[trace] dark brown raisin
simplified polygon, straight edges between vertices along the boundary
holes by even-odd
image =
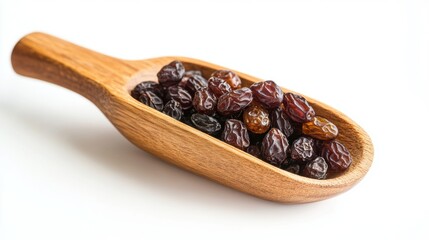
[[[250,145],[247,149],[247,153],[248,153],[254,156],[254,157],[261,158],[261,154],[260,147],[256,145]]]
[[[157,74],[158,80],[160,84],[164,87],[167,87],[178,84],[181,80],[185,72],[185,69],[183,65],[180,61],[173,61],[167,65],[163,66],[159,72]]]
[[[181,119],[183,115],[183,111],[181,106],[180,103],[174,100],[170,100],[170,101],[166,103],[162,112],[169,116],[177,120],[181,120]]]
[[[328,120],[319,116],[315,116],[313,120],[309,122],[303,123],[302,128],[302,133],[321,140],[330,140],[336,138],[338,134],[338,129],[335,124],[334,124]]]
[[[293,134],[294,130],[291,124],[285,111],[280,107],[277,108],[271,111],[270,115],[271,125],[272,127],[280,129],[288,138]]]
[[[284,95],[280,87],[274,82],[270,80],[266,81],[264,81],[255,83],[250,86],[251,91],[252,89],[253,96],[256,100],[260,102],[263,106],[269,109],[273,109],[279,107],[283,100],[283,95]]]
[[[172,99],[178,102],[179,102],[182,107],[183,110],[187,110],[191,108],[192,106],[192,97],[190,93],[185,89],[178,86],[172,86],[167,89],[167,93],[166,96],[167,100],[171,100]]]
[[[212,115],[215,113],[217,100],[215,96],[207,89],[201,89],[196,92],[193,99],[193,106],[198,113],[206,114],[207,115]]]
[[[238,89],[228,93],[223,94],[218,100],[217,109],[217,111],[221,114],[225,116],[234,114],[239,112],[249,105],[252,101],[253,99],[251,90],[249,88],[243,87],[245,88]]]
[[[294,141],[291,146],[291,150],[290,155],[293,161],[306,162],[315,158],[314,142],[313,139],[308,137],[300,137]]]
[[[327,175],[328,165],[323,157],[318,157],[313,160],[307,163],[304,168],[302,174],[304,175],[303,176],[316,179],[325,179]]]
[[[321,156],[325,159],[329,166],[331,171],[336,172],[344,171],[345,170],[349,167],[352,162],[352,157],[350,153],[346,147],[342,144],[336,140],[332,140],[326,143],[325,143],[323,147],[321,152]]]
[[[240,121],[235,119],[228,119],[225,123],[224,129],[221,136],[221,140],[233,146],[242,150],[246,150],[249,145],[250,145],[249,136],[246,128],[243,122]]]
[[[300,168],[301,168],[299,164],[291,164],[286,167],[284,169],[289,172],[296,174],[299,174],[300,172]]]
[[[287,161],[287,156],[288,142],[286,137],[280,130],[276,128],[272,128],[265,136],[263,140],[261,149],[262,155],[263,160],[275,166],[280,167]]]
[[[240,88],[241,88],[241,80],[237,74],[229,70],[218,70],[214,72],[213,72],[211,76],[225,80],[230,86],[233,90]]]
[[[208,80],[208,88],[212,91],[214,95],[218,98],[224,94],[232,91],[231,86],[224,80],[220,78],[212,77]]]
[[[163,103],[163,100],[156,94],[151,91],[144,91],[140,93],[139,101],[150,107],[155,109],[161,112],[164,106]]]
[[[221,126],[219,122],[214,118],[207,115],[196,113],[191,116],[191,120],[194,126],[199,130],[211,135],[215,134],[221,130]]]
[[[206,79],[200,75],[194,75],[190,77],[189,78],[186,83],[186,87],[191,94],[193,94],[197,91],[208,87],[208,84]]]
[[[163,90],[161,86],[157,82],[151,81],[145,81],[136,85],[134,89],[131,92],[131,96],[136,99],[138,100],[140,98],[141,92],[146,91],[150,91],[156,94],[161,98],[165,97],[164,96]]]
[[[270,127],[270,125],[269,112],[260,105],[258,104],[253,104],[255,105],[248,106],[245,110],[243,114],[243,120],[248,130],[254,133],[259,134],[265,133]]]
[[[291,93],[286,93],[283,100],[284,106],[289,117],[294,121],[301,123],[312,121],[315,116],[315,112],[314,110],[309,104],[305,98],[299,95]]]

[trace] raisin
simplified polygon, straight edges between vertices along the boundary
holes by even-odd
[[[328,165],[323,157],[318,157],[313,160],[307,163],[304,168],[302,174],[304,175],[303,176],[316,179],[325,179],[327,175],[328,167]]]
[[[177,120],[181,120],[181,119],[183,115],[183,111],[181,106],[180,103],[174,100],[170,100],[170,101],[166,103],[162,112],[169,116]]]
[[[229,84],[232,89],[233,90],[241,88],[241,80],[237,74],[229,70],[218,70],[214,72],[213,72],[211,76],[214,77],[219,78],[224,80]]]
[[[312,138],[306,137],[300,137],[294,141],[291,146],[291,150],[290,154],[291,158],[295,161],[306,162],[313,159],[315,157],[314,142]]]
[[[208,87],[208,84],[206,79],[200,75],[194,75],[190,77],[189,78],[186,83],[186,87],[190,93],[194,94],[197,91]]]
[[[270,125],[269,112],[261,106],[257,104],[255,104],[246,108],[243,114],[243,120],[248,130],[254,133],[259,134],[265,133],[270,127]]]
[[[146,91],[150,91],[154,93],[160,97],[161,98],[165,97],[164,96],[163,90],[161,86],[157,82],[151,81],[143,81],[135,86],[135,87],[131,92],[131,96],[136,99],[138,100],[140,98],[141,92]]]
[[[164,108],[163,101],[158,95],[151,91],[142,91],[144,92],[139,92],[141,93],[139,99],[139,101],[150,107],[155,109],[162,112],[163,106]]]
[[[196,92],[193,99],[193,106],[198,113],[206,114],[208,115],[212,115],[215,113],[217,100],[215,96],[207,89],[203,89]]]
[[[330,140],[336,138],[338,134],[338,129],[335,124],[334,124],[328,120],[319,116],[315,116],[313,120],[309,122],[303,123],[302,128],[302,133],[321,140]]]
[[[247,153],[248,153],[254,156],[254,157],[261,158],[261,153],[260,148],[256,145],[250,145],[247,149]]]
[[[288,138],[293,134],[294,130],[289,120],[288,119],[286,112],[280,107],[277,108],[271,111],[270,115],[271,125],[272,127],[280,129]]]
[[[305,98],[299,95],[291,93],[286,93],[283,100],[284,106],[289,117],[294,121],[301,123],[312,121],[315,116],[315,112],[314,110],[309,104]]]
[[[276,128],[272,128],[265,136],[263,140],[261,149],[263,160],[275,166],[280,167],[287,161],[287,156],[288,142],[286,137],[280,130]]]
[[[300,172],[300,168],[301,168],[299,164],[291,164],[286,167],[284,169],[289,172],[296,174],[299,174]]]
[[[331,171],[336,172],[343,171],[345,170],[349,167],[352,162],[352,157],[350,153],[346,147],[342,144],[336,140],[332,140],[326,143],[325,143],[323,147],[321,152],[321,156],[326,160],[329,166]]]
[[[183,110],[187,110],[191,108],[192,106],[192,97],[190,93],[185,89],[178,86],[172,86],[167,89],[167,93],[166,96],[167,100],[171,100],[172,99],[178,102],[179,102],[182,107]]]
[[[228,93],[223,94],[218,100],[217,107],[217,111],[221,114],[225,116],[227,115],[231,115],[239,112],[249,105],[252,101],[253,99],[251,90],[249,88],[243,87],[245,88],[238,89]]]
[[[220,78],[212,77],[208,79],[208,87],[213,93],[216,97],[219,97],[224,94],[232,91],[231,86],[224,80]]]
[[[159,72],[157,74],[158,80],[161,85],[165,87],[167,87],[178,84],[181,80],[185,72],[185,69],[183,65],[180,61],[173,61],[167,65],[163,66]]]
[[[269,109],[273,109],[280,106],[281,102],[282,104],[284,94],[283,93],[279,86],[274,82],[270,80],[266,81],[264,81],[255,83],[250,86],[251,91],[252,89],[253,97],[257,100],[267,108]]]
[[[207,115],[196,113],[191,116],[191,120],[194,126],[199,130],[211,135],[216,133],[221,130],[221,126],[219,122],[214,118]]]
[[[228,119],[225,123],[224,129],[221,136],[221,140],[233,146],[242,150],[246,150],[249,145],[250,145],[249,136],[246,128],[244,124],[244,123],[239,120],[233,119]]]

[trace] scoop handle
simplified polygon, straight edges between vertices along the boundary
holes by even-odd
[[[24,36],[14,47],[11,58],[13,69],[19,74],[53,83],[69,89],[82,95],[95,103],[99,102],[112,89],[117,89],[124,85],[127,80],[137,70],[125,61],[104,55],[44,33],[35,32]]]

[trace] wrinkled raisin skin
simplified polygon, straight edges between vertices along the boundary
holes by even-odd
[[[206,79],[200,75],[194,75],[190,77],[189,78],[186,83],[186,87],[190,93],[194,94],[197,91],[208,87],[208,84]]]
[[[217,100],[215,96],[207,89],[203,89],[196,92],[193,99],[193,106],[198,113],[200,113],[208,115],[212,115],[215,113]]]
[[[225,123],[224,129],[221,136],[221,140],[233,146],[242,150],[246,150],[247,148],[250,144],[249,136],[246,128],[244,124],[244,123],[239,120],[233,119],[228,119]]]
[[[163,66],[159,72],[157,73],[158,81],[163,87],[167,87],[178,84],[181,80],[185,72],[185,69],[183,65],[180,61],[173,61],[167,65]]]
[[[163,100],[156,94],[151,91],[142,91],[144,92],[140,92],[140,94],[139,101],[150,107],[155,109],[159,111],[162,111],[164,106],[163,104]]]
[[[131,96],[136,99],[138,100],[139,99],[142,92],[145,91],[150,91],[154,93],[160,97],[161,98],[165,97],[164,96],[163,90],[161,85],[156,82],[152,81],[145,81],[136,85],[134,89],[131,92]]]
[[[279,107],[283,100],[284,95],[281,89],[277,84],[270,80],[266,81],[264,81],[255,83],[250,86],[251,91],[252,89],[253,97],[257,100],[267,108],[269,109],[273,109]]]
[[[233,90],[241,88],[241,80],[237,74],[229,70],[218,70],[214,72],[213,72],[211,76],[225,80],[230,86]]]
[[[306,164],[303,170],[303,176],[316,179],[325,179],[327,175],[328,167],[328,165],[323,157],[318,157],[311,161]]]
[[[321,152],[321,156],[325,159],[329,166],[331,171],[336,172],[344,171],[345,170],[351,165],[352,161],[352,157],[350,153],[346,147],[342,144],[336,140],[332,140],[324,144]]]
[[[299,95],[291,93],[285,93],[284,96],[283,103],[286,110],[286,112],[290,118],[294,121],[301,123],[312,121],[315,116],[315,112],[314,110],[309,104],[305,98]]]
[[[238,89],[228,93],[223,94],[218,100],[217,107],[217,111],[222,115],[226,116],[234,114],[239,112],[249,105],[252,101],[253,99],[251,90],[249,88],[243,87],[245,88]]]
[[[284,167],[284,171],[285,170],[292,173],[297,174],[301,173],[300,172],[301,167],[300,166],[299,164],[291,164],[286,167]]]
[[[243,120],[248,130],[254,133],[259,134],[265,133],[270,127],[270,125],[269,112],[261,106],[256,104],[250,106],[246,108],[243,114]]]
[[[333,123],[326,119],[319,116],[315,116],[313,120],[309,122],[303,123],[302,128],[302,133],[321,140],[330,140],[336,138],[338,134],[338,129]]]
[[[250,145],[247,149],[247,153],[248,153],[255,157],[260,158],[261,158],[261,154],[260,147],[256,145]]]
[[[171,100],[172,99],[178,102],[179,102],[182,107],[183,110],[187,110],[191,108],[192,106],[192,97],[190,93],[185,89],[178,86],[172,86],[167,89],[167,93],[166,96],[167,100]]]
[[[275,166],[280,167],[287,161],[287,156],[288,142],[286,137],[280,130],[276,128],[272,128],[265,136],[263,140],[261,149],[263,160]]]
[[[191,116],[191,120],[194,126],[199,130],[211,135],[215,134],[221,130],[221,126],[219,122],[214,118],[207,115],[196,113]]]
[[[295,161],[304,162],[311,160],[315,157],[314,140],[312,138],[306,137],[300,137],[294,141],[291,146],[291,150],[290,154],[291,158]]]
[[[219,78],[213,77],[211,77],[208,81],[208,87],[213,94],[218,98],[224,94],[232,91],[231,86],[224,80]]]
[[[294,131],[293,127],[288,119],[286,112],[280,107],[277,108],[271,111],[270,115],[271,125],[272,127],[280,129],[288,138],[294,133]]]
[[[181,119],[183,115],[183,111],[181,106],[180,103],[174,100],[170,100],[170,101],[166,103],[162,112],[169,116],[177,120],[181,120]]]

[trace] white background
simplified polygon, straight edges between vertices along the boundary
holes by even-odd
[[[329,239],[429,239],[428,156],[429,5],[426,1],[177,1],[0,0],[0,239],[180,239]],[[120,135],[95,106],[77,94],[50,84],[16,75],[10,65],[10,51],[21,36],[34,31],[42,31],[109,55],[127,59],[141,59],[160,56],[179,55],[201,59],[267,79],[272,79],[281,85],[323,101],[345,113],[361,125],[371,135],[375,149],[374,163],[366,177],[356,186],[346,193],[325,201],[300,205],[285,205],[261,200],[232,190],[172,166],[136,148]]]

